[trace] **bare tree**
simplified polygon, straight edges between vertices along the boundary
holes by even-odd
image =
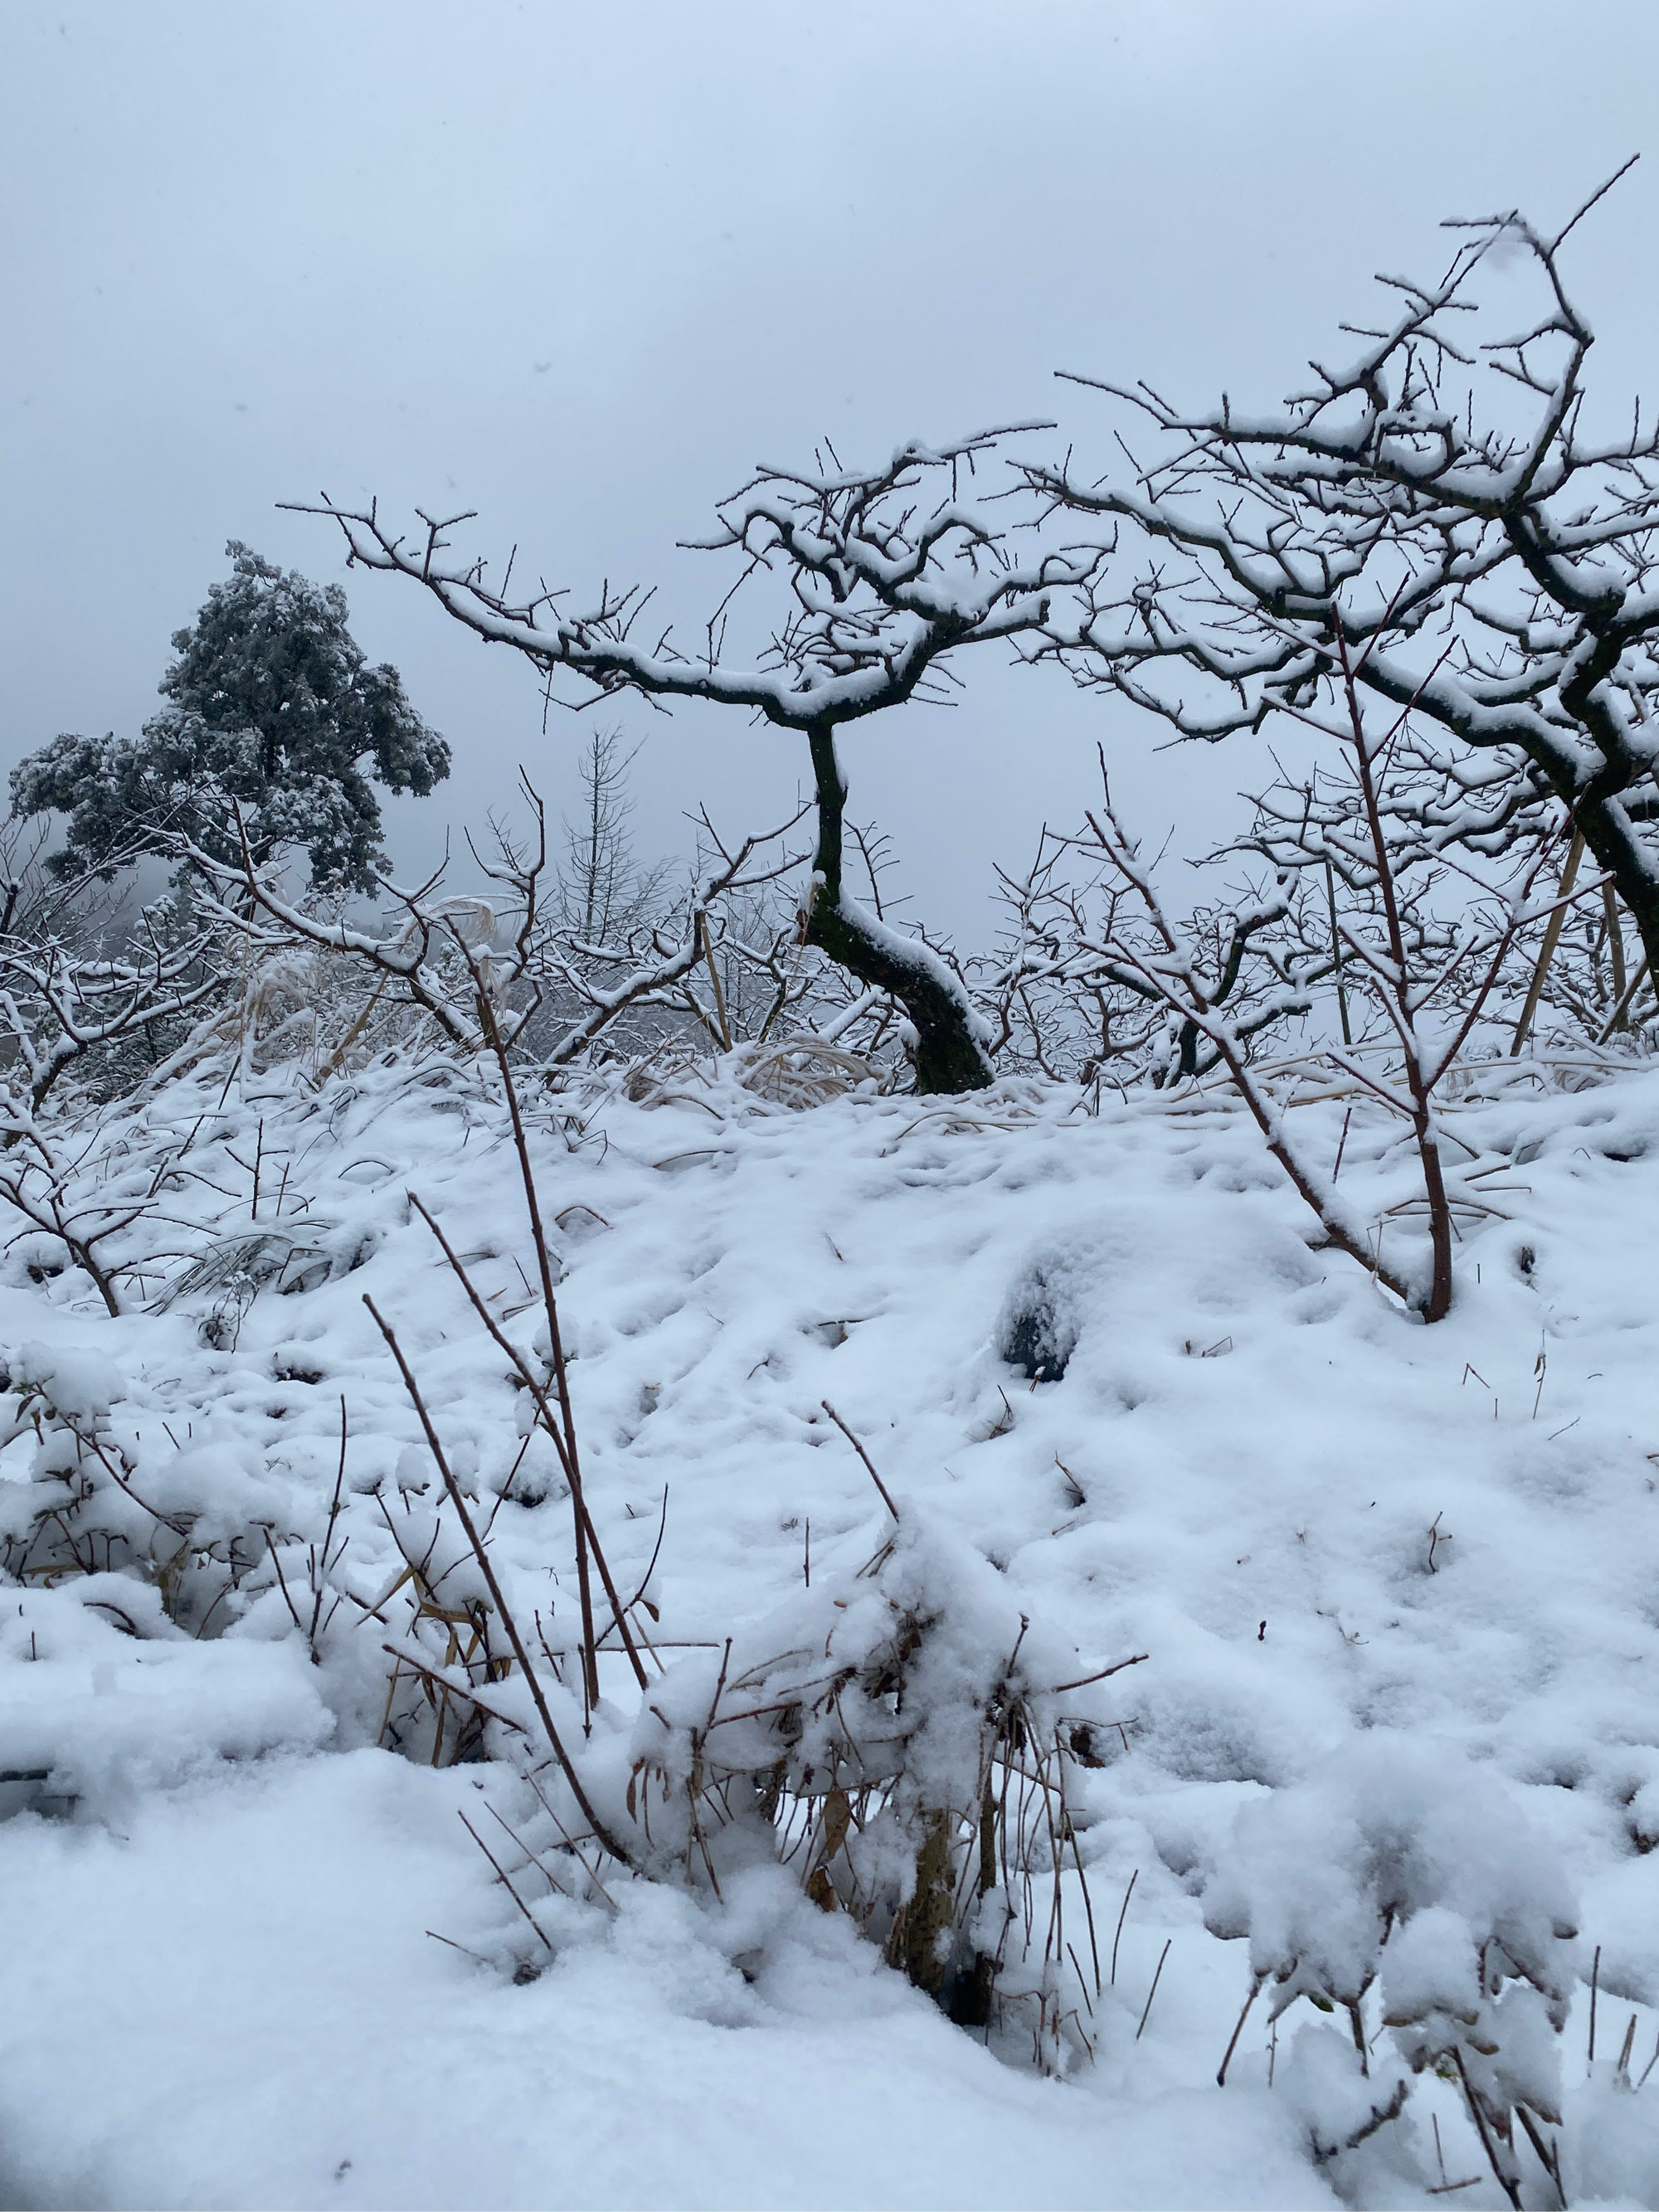
[[[890,708],[947,696],[952,657],[967,647],[1041,635],[1060,595],[1086,586],[1103,557],[1097,550],[1043,550],[1016,562],[1003,523],[973,491],[975,467],[996,455],[1012,430],[982,432],[937,447],[910,443],[878,470],[843,470],[833,453],[811,472],[764,468],[719,508],[716,530],[702,548],[738,556],[741,572],[709,619],[701,651],[682,651],[668,630],[647,643],[638,635],[651,593],[605,586],[588,612],[562,612],[551,591],[510,599],[512,561],[497,586],[482,562],[448,559],[449,532],[471,517],[421,518],[424,529],[412,542],[382,522],[377,505],[356,513],[323,506],[344,531],[353,562],[416,580],[477,635],[522,653],[550,680],[569,674],[603,696],[633,690],[659,702],[687,697],[732,707],[806,738],[817,815],[817,849],[800,920],[803,937],[869,987],[898,999],[912,1027],[917,1088],[947,1092],[983,1087],[992,1079],[981,1020],[957,973],[922,940],[890,926],[853,895],[844,874],[845,777],[836,753],[836,730]],[[750,666],[728,664],[724,652],[734,599],[762,570],[787,580],[788,601]]]
[[[1072,463],[1024,467],[1026,483],[1067,515],[1109,519],[1114,560],[1091,579],[1075,623],[1052,625],[1048,646],[1084,684],[1107,687],[1165,718],[1183,737],[1212,739],[1342,695],[1344,659],[1364,692],[1438,729],[1447,790],[1437,830],[1441,842],[1551,836],[1567,815],[1637,925],[1649,963],[1659,957],[1659,429],[1643,429],[1639,403],[1627,434],[1599,441],[1584,429],[1585,371],[1594,334],[1562,277],[1562,247],[1607,185],[1552,235],[1513,212],[1450,226],[1462,239],[1437,282],[1380,278],[1403,302],[1387,328],[1366,330],[1352,366],[1315,368],[1316,384],[1268,416],[1233,406],[1191,415],[1152,390],[1075,379],[1126,403],[1157,441],[1146,460],[1118,439],[1128,470],[1120,481],[1087,480]],[[1535,282],[1537,312],[1521,335],[1478,338],[1494,313],[1472,296],[1478,274],[1516,265]]]
[[[620,729],[592,731],[576,764],[581,799],[574,816],[563,821],[564,853],[556,879],[559,920],[568,933],[588,944],[615,942],[659,915],[670,872],[666,862],[647,867],[636,860],[629,824],[635,810],[628,774],[639,751],[638,744],[627,751]]]

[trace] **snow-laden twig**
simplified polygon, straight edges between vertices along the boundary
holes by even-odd
[[[1437,281],[1384,278],[1399,307],[1347,363],[1315,367],[1315,382],[1275,413],[1184,410],[1147,386],[1074,378],[1129,410],[1151,433],[1155,450],[1122,474],[1094,482],[1072,462],[1021,465],[1025,483],[1059,514],[1109,523],[1110,558],[1051,623],[1037,656],[1059,658],[1082,684],[1110,687],[1194,738],[1212,739],[1339,696],[1348,678],[1386,708],[1410,707],[1438,738],[1440,791],[1418,818],[1419,835],[1443,852],[1461,843],[1487,852],[1553,833],[1568,814],[1656,959],[1659,946],[1659,422],[1644,424],[1639,403],[1626,437],[1588,437],[1583,415],[1593,329],[1566,289],[1561,252],[1572,224],[1551,236],[1512,210],[1454,228],[1458,248]],[[1530,273],[1539,300],[1532,327],[1486,337],[1475,284],[1495,251]]]

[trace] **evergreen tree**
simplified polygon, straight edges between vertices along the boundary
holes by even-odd
[[[344,593],[278,568],[233,540],[231,579],[213,587],[193,626],[173,634],[174,660],[159,686],[168,703],[134,739],[62,735],[12,771],[13,811],[24,817],[54,809],[68,817],[66,842],[48,865],[60,874],[89,871],[110,877],[144,851],[165,850],[167,833],[185,834],[219,858],[240,860],[236,811],[258,860],[297,848],[308,854],[313,889],[374,893],[377,869],[385,866],[380,807],[373,785],[424,795],[449,774],[450,748],[415,712],[392,666],[371,666],[348,629]]]

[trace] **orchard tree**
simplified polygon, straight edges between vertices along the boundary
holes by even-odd
[[[1109,689],[1164,718],[1184,738],[1214,740],[1277,715],[1346,714],[1346,684],[1393,712],[1410,708],[1438,783],[1419,826],[1431,843],[1483,852],[1553,838],[1570,822],[1636,922],[1654,974],[1659,962],[1659,425],[1636,412],[1610,437],[1587,422],[1585,377],[1594,332],[1565,288],[1561,249],[1605,185],[1558,233],[1543,233],[1516,212],[1448,226],[1461,235],[1449,267],[1434,281],[1380,278],[1399,303],[1386,326],[1358,331],[1357,353],[1274,411],[1187,410],[1150,387],[1091,383],[1121,404],[1118,466],[1096,478],[1074,461],[1026,467],[1025,482],[1060,515],[1103,523],[1104,562],[1041,650],[1062,659],[1082,684]],[[1477,280],[1498,271],[1530,279],[1533,299],[1517,333],[1513,292],[1482,305]]]
[[[450,749],[410,707],[396,669],[372,665],[349,632],[344,593],[280,569],[233,540],[231,579],[213,587],[193,626],[173,634],[176,658],[159,687],[168,702],[137,738],[61,736],[12,771],[13,811],[24,817],[55,810],[68,817],[65,842],[49,864],[59,875],[113,874],[146,852],[172,853],[181,836],[233,863],[240,860],[242,836],[260,864],[296,848],[307,854],[313,890],[375,893],[385,861],[375,785],[424,795],[449,773]]]
[[[909,443],[877,470],[843,470],[833,453],[810,472],[765,468],[719,507],[716,530],[702,548],[737,556],[740,573],[711,617],[700,650],[683,650],[668,630],[651,640],[641,635],[650,592],[605,587],[586,612],[566,611],[546,588],[516,600],[509,597],[513,562],[497,585],[482,560],[452,558],[447,533],[472,517],[428,518],[413,538],[383,521],[377,505],[355,513],[324,506],[344,531],[353,562],[412,580],[482,639],[520,652],[549,682],[574,678],[590,697],[635,691],[658,702],[693,698],[736,708],[805,740],[817,811],[816,852],[801,910],[801,936],[870,988],[891,994],[906,1010],[919,1091],[956,1093],[990,1083],[987,1025],[953,967],[921,938],[893,928],[851,895],[842,872],[847,783],[836,744],[839,728],[914,701],[944,697],[957,678],[947,664],[968,647],[1041,635],[1060,595],[1087,585],[1102,555],[1049,549],[1029,536],[1027,558],[1013,557],[1005,514],[978,495],[976,474],[1013,430],[982,432],[939,447]],[[782,608],[768,618],[766,643],[745,663],[726,657],[734,601],[745,586],[763,574],[783,583]]]

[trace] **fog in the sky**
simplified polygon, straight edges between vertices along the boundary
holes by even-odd
[[[1101,402],[1052,379],[1056,367],[1267,403],[1292,387],[1341,318],[1372,319],[1376,269],[1437,271],[1448,251],[1437,219],[1518,205],[1550,223],[1649,138],[1659,91],[1659,12],[1649,0],[1589,0],[1572,11],[1529,0],[446,0],[7,1],[0,11],[0,161],[5,211],[0,317],[6,562],[0,768],[62,730],[134,732],[154,708],[169,640],[223,571],[230,537],[323,580],[344,575],[338,536],[276,505],[316,495],[481,511],[477,543],[586,596],[601,576],[664,581],[670,605],[695,617],[728,580],[710,557],[674,551],[757,459],[804,460],[825,432],[848,462],[998,420],[1054,412],[1085,447],[1098,436]],[[1073,817],[1104,738],[1131,816],[1190,848],[1251,768],[1247,752],[1156,754],[1163,730],[980,651],[963,660],[964,703],[884,715],[844,738],[858,817],[876,814],[892,835],[921,913],[982,939],[993,860],[1018,858],[1044,817]],[[471,639],[410,586],[358,573],[347,579],[355,633],[454,745],[455,775],[434,799],[388,805],[395,859],[411,872],[440,850],[447,826],[508,805],[520,761],[561,806],[586,719],[543,715],[532,672]],[[702,799],[735,830],[786,812],[804,769],[800,741],[724,713],[607,711],[638,736],[641,843],[683,849],[682,811]],[[1601,337],[1593,376],[1624,420],[1633,390],[1657,398],[1659,146],[1574,238],[1570,270]]]

